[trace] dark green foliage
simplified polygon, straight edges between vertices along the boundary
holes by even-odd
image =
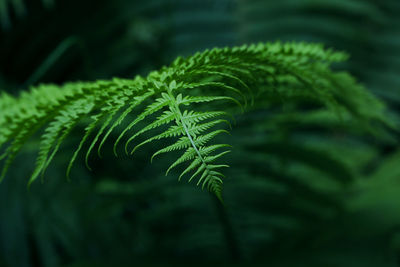
[[[0,185],[0,266],[203,266],[212,264],[242,266],[398,266],[400,252],[398,228],[400,224],[399,185],[399,52],[400,8],[398,0],[346,0],[336,1],[314,0],[138,0],[92,1],[86,0],[28,1],[0,0],[0,90],[8,92],[0,97],[0,116],[0,154],[7,152],[0,164],[10,163],[6,177]],[[178,165],[165,174],[172,164],[184,154],[190,141],[186,135],[150,140],[174,126],[179,130],[176,115],[167,105],[142,120],[137,118],[151,105],[161,104],[173,80],[178,88],[171,92],[176,100],[180,94],[189,101],[205,101],[179,106],[182,116],[195,121],[196,126],[205,123],[216,124],[191,138],[207,146],[230,145],[212,153],[210,157],[225,153],[213,163],[221,166],[224,205],[213,196],[192,185],[199,183],[200,175],[187,182],[199,167],[195,158]],[[205,62],[213,47],[231,47],[274,40],[282,40],[267,46],[276,52],[267,55],[229,55],[230,48],[220,54],[221,60]],[[287,41],[302,50],[322,51],[314,42],[345,51],[350,55],[348,60],[337,62],[326,61],[348,57],[341,53],[295,56],[279,49]],[[187,65],[189,58],[202,59],[201,64]],[[178,76],[174,70],[196,68]],[[156,69],[149,77],[132,79],[136,74],[145,75]],[[178,57],[185,56],[168,67],[162,67]],[[350,72],[362,86],[348,74],[338,69]],[[42,183],[32,181],[43,175]],[[66,169],[71,180],[65,180]],[[17,4],[25,11],[18,13]],[[25,185],[33,177],[28,190]]]

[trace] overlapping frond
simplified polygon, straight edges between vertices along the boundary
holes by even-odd
[[[151,73],[146,78],[140,77],[131,80],[115,79],[108,81],[84,82],[69,83],[63,86],[42,85],[16,98],[5,94],[0,97],[0,147],[7,146],[0,157],[4,162],[2,178],[19,150],[35,132],[44,126],[36,167],[30,180],[32,182],[45,171],[60,146],[73,128],[86,116],[90,119],[77,149],[73,155],[67,171],[69,176],[71,168],[79,153],[87,144],[86,155],[86,164],[92,150],[98,145],[98,152],[114,130],[120,132],[114,144],[114,152],[117,153],[120,143],[125,139],[125,150],[128,155],[144,145],[164,139],[171,143],[162,142],[151,158],[168,153],[172,155],[180,153],[168,168],[167,173],[183,164],[187,164],[178,178],[191,174],[189,181],[197,178],[197,184],[221,197],[222,183],[224,176],[221,169],[229,167],[220,159],[230,151],[230,144],[215,141],[222,134],[229,133],[230,121],[233,115],[248,108],[250,103],[256,106],[261,106],[269,101],[268,95],[277,94],[283,101],[298,93],[323,105],[344,110],[365,121],[374,120],[385,121],[382,104],[370,95],[348,75],[333,72],[328,64],[347,59],[347,54],[324,49],[321,44],[291,43],[284,43],[277,42],[212,49],[186,58],[177,58],[170,66]],[[356,100],[350,96],[357,96]]]

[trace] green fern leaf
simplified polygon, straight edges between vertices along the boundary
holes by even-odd
[[[230,151],[230,144],[216,142],[218,134],[227,133],[225,124],[231,127],[229,119],[248,109],[248,101],[256,108],[265,108],[272,104],[276,104],[276,99],[296,104],[299,98],[311,100],[338,113],[342,111],[367,125],[372,122],[394,127],[384,113],[384,105],[370,94],[349,75],[332,71],[330,67],[331,63],[346,60],[347,54],[323,48],[321,44],[293,43],[284,43],[276,42],[211,49],[185,58],[179,57],[171,65],[152,72],[146,77],[137,76],[133,79],[114,79],[106,81],[68,83],[60,87],[55,85],[41,85],[15,98],[4,93],[0,95],[0,148],[5,147],[0,159],[3,164],[0,179],[4,176],[17,154],[32,135],[42,127],[46,127],[41,139],[36,166],[29,183],[33,182],[48,166],[73,127],[84,121],[83,117],[88,117],[92,120],[84,127],[84,132],[77,148],[73,154],[67,169],[67,176],[70,176],[72,166],[90,136],[94,135],[86,151],[85,162],[88,167],[90,153],[99,142],[97,149],[99,155],[104,144],[114,130],[127,120],[127,126],[119,131],[113,149],[116,156],[118,145],[126,136],[125,150],[127,153],[130,143],[146,133],[146,138],[131,149],[131,154],[144,145],[166,138],[173,140],[169,144],[159,148],[152,154],[151,161],[156,156],[172,153],[181,153],[179,157],[174,159],[166,172],[167,174],[177,166],[186,164],[178,179],[190,173],[189,182],[198,179],[196,184],[214,193],[221,200],[224,175],[221,170],[229,166],[219,161]]]

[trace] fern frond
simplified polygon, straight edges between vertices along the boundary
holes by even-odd
[[[333,72],[329,67],[330,63],[346,60],[347,54],[324,49],[321,44],[291,43],[283,43],[278,42],[211,49],[186,58],[179,57],[168,67],[152,72],[145,78],[139,76],[134,79],[115,79],[108,81],[84,82],[69,83],[61,87],[53,85],[43,85],[21,94],[17,99],[3,93],[0,97],[0,146],[8,145],[0,158],[3,162],[2,178],[18,152],[31,136],[43,126],[47,126],[42,136],[36,167],[28,183],[33,182],[46,169],[70,131],[81,122],[83,117],[89,117],[91,121],[85,128],[77,149],[73,154],[67,170],[68,177],[73,164],[87,141],[89,143],[85,159],[87,166],[91,151],[97,146],[98,154],[114,130],[119,133],[114,144],[114,152],[117,156],[118,145],[126,136],[125,149],[127,153],[130,144],[140,136],[147,137],[133,147],[131,153],[146,144],[168,138],[174,141],[157,149],[152,155],[151,160],[156,156],[172,153],[182,153],[179,157],[173,160],[166,173],[182,164],[188,163],[179,176],[179,180],[184,176],[190,174],[189,182],[196,178],[196,184],[206,188],[221,198],[223,174],[220,170],[229,166],[218,161],[232,149],[228,143],[215,141],[220,134],[229,132],[224,124],[230,127],[230,118],[247,109],[249,100],[252,105],[265,108],[265,104],[274,101],[271,95],[277,95],[284,101],[292,100],[293,95],[299,95],[328,107],[344,110],[358,119],[366,122],[373,121],[385,122],[383,105],[348,75]],[[373,107],[379,107],[372,112]]]
[[[175,143],[157,151],[157,152],[152,155],[151,162],[155,156],[165,153],[173,151],[180,150],[187,148],[191,145],[191,142],[189,138],[185,136],[183,136]],[[193,143],[198,146],[202,146],[206,144],[206,143],[217,135],[223,133],[229,133],[228,131],[224,130],[220,129],[222,130],[217,130],[204,135],[194,139]]]
[[[79,118],[82,114],[85,115],[90,112],[92,107],[93,107],[93,103],[89,102],[84,99],[81,101],[77,101],[66,107],[65,109],[61,110],[59,115],[55,117],[53,121],[49,125],[42,137],[39,154],[37,160],[36,167],[29,181],[29,184],[35,180],[41,172],[43,174],[45,170],[58,150],[61,144],[73,128],[77,123]],[[51,148],[55,145],[53,152],[49,155]]]

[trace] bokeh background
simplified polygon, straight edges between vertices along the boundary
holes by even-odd
[[[34,165],[39,139],[32,139],[17,159],[5,180],[0,185],[0,266],[166,266],[215,264],[241,266],[400,266],[400,154],[398,134],[367,135],[357,124],[343,123],[322,112],[292,112],[291,105],[283,103],[281,108],[262,110],[258,109],[238,117],[229,141],[236,147],[230,158],[231,166],[225,182],[224,197],[226,204],[224,209],[207,193],[186,182],[178,182],[176,175],[163,176],[169,159],[161,159],[150,164],[149,155],[154,147],[143,150],[133,157],[112,155],[112,144],[106,144],[102,158],[94,156],[90,159],[91,172],[80,162],[75,165],[70,182],[65,179],[66,165],[79,140],[82,128],[77,130],[66,143],[48,170],[42,183],[36,182],[28,192],[26,184]],[[336,49],[347,51],[351,56],[349,62],[334,66],[349,71],[374,94],[388,105],[387,115],[399,126],[400,104],[400,0],[99,0],[0,0],[0,89],[14,95],[36,84],[121,77],[130,78],[138,74],[143,75],[168,63],[179,55],[188,55],[208,48],[278,40],[321,42]]]

